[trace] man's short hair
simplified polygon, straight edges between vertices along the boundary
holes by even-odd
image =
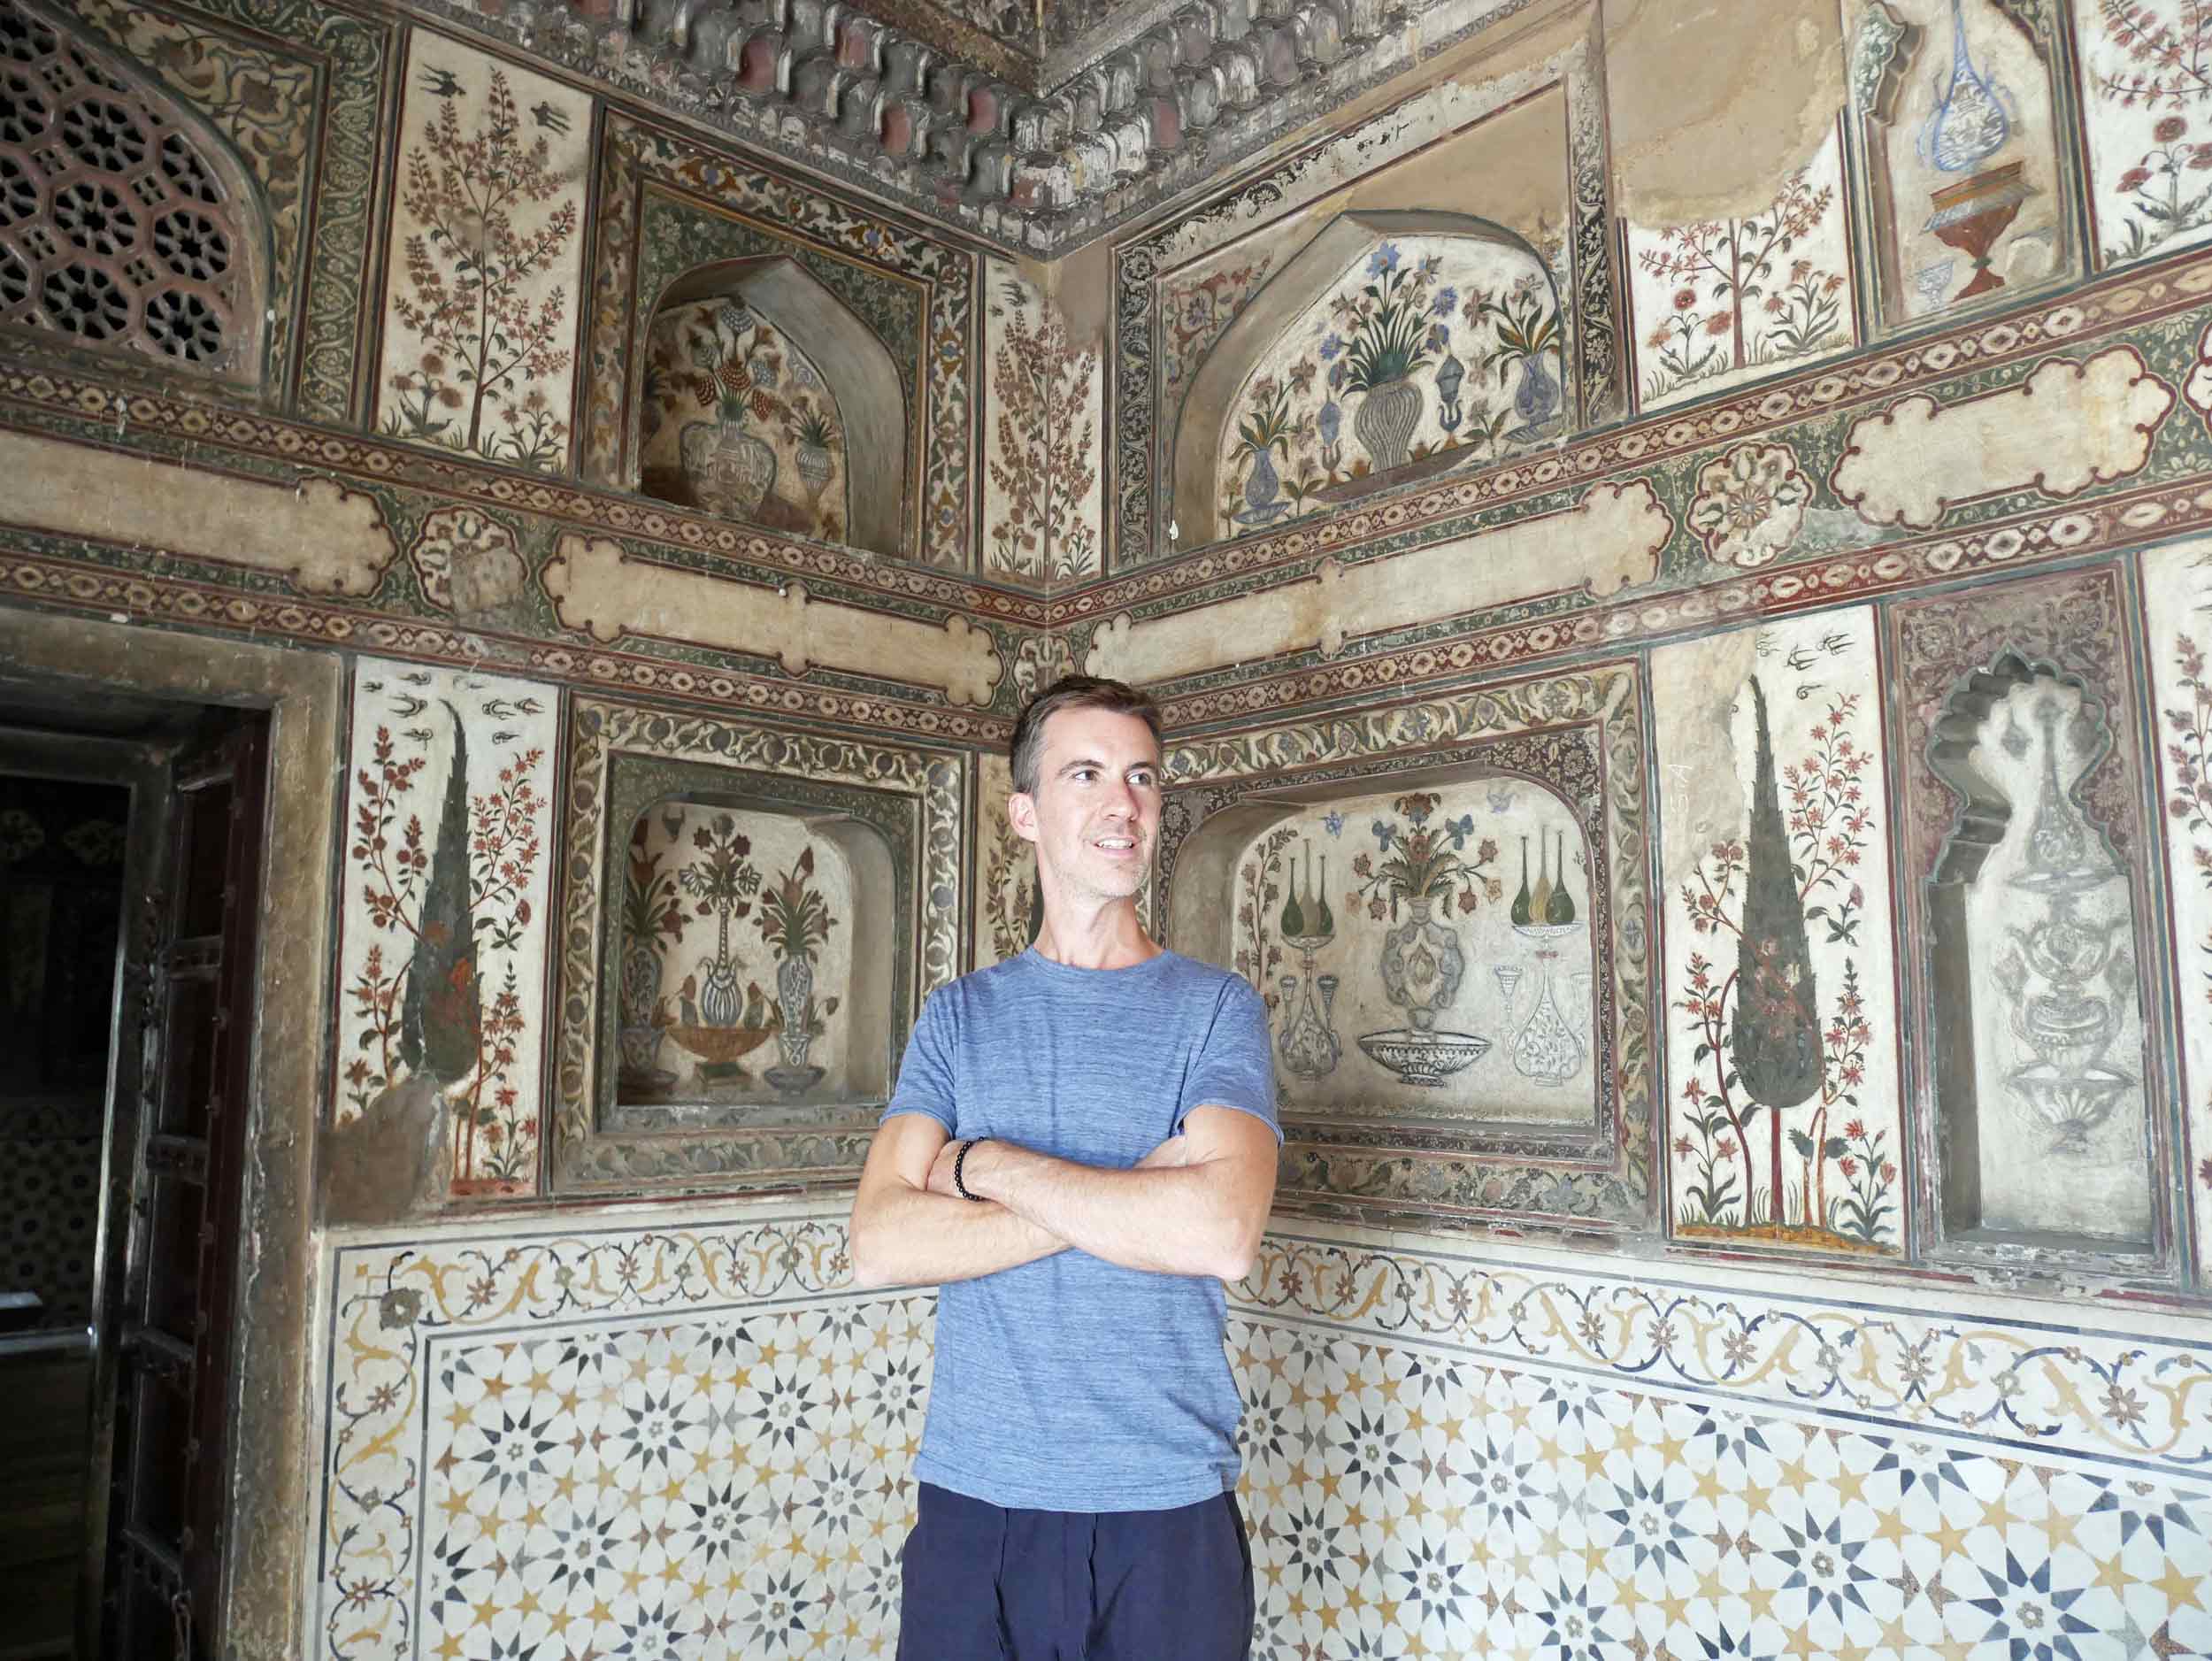
[[[1034,696],[1018,717],[1011,742],[1011,769],[1016,792],[1033,795],[1037,789],[1045,727],[1049,715],[1064,709],[1088,708],[1135,716],[1145,723],[1157,743],[1162,732],[1158,708],[1148,695],[1118,680],[1079,674],[1064,676]]]

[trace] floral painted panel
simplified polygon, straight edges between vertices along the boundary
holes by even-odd
[[[1841,133],[1837,127],[1809,162],[1788,173],[1770,201],[1754,215],[1651,228],[1628,224],[1631,327],[1640,407],[1649,410],[1747,381],[1778,366],[1815,361],[1855,345]]]
[[[1595,1111],[1592,914],[1586,833],[1567,804],[1531,781],[1503,774],[1446,790],[1365,796],[1304,811],[1263,831],[1235,862],[1233,966],[1259,989],[1271,1014],[1280,1099],[1286,1108],[1337,1116],[1502,1120],[1587,1126]]]
[[[669,801],[649,809],[635,822],[626,848],[619,1003],[618,1099],[622,1103],[768,1101],[848,1092],[847,988],[851,981],[856,889],[849,861],[795,817]]]
[[[1098,568],[1103,497],[1100,466],[1102,390],[1099,352],[1076,346],[1059,308],[1003,262],[987,262],[986,347],[989,366],[989,400],[985,429],[987,568],[1020,575],[1066,581],[1094,574]]]
[[[990,754],[979,758],[974,845],[979,873],[976,891],[974,965],[982,968],[1019,955],[1033,939],[1041,922],[1041,897],[1038,889],[1034,846],[1016,834],[1008,819],[1006,804],[1012,788],[1010,765],[1005,757]]]
[[[450,1196],[529,1196],[538,1189],[541,1051],[544,1040],[551,787],[558,696],[548,688],[502,678],[364,658],[357,668],[343,873],[335,1123],[367,1128],[429,1109],[446,1126],[434,1187]]]
[[[1674,1235],[1832,1251],[1898,1253],[1903,1241],[1902,1125],[1883,748],[1873,616],[1863,609],[1797,619],[1655,651],[1652,667],[1664,834],[1668,1142]]]
[[[641,435],[641,489],[648,495],[803,536],[841,542],[851,522],[849,458],[837,400],[827,377],[797,343],[738,296],[681,304],[658,313],[649,334]]]
[[[2212,234],[2212,0],[2081,0],[2075,9],[2083,52],[2083,100],[2090,167],[2090,198],[2099,263],[2105,265],[2199,242]]]
[[[2062,152],[2053,65],[2059,50],[2047,10],[1984,0],[1846,0],[1845,15],[1853,107],[1865,173],[1861,181],[1878,277],[1878,311],[1891,327],[1965,304],[2001,304],[2072,267],[2067,204],[2070,185]]]
[[[2160,786],[2166,810],[2166,843],[2174,958],[2180,1003],[2177,1023],[2181,1037],[2187,1188],[2193,1216],[2199,1285],[2212,1283],[2212,1019],[2207,1019],[2208,994],[2212,992],[2212,548],[2200,541],[2147,555],[2143,567],[2159,730]]]
[[[1565,430],[1563,345],[1556,288],[1542,257],[1518,241],[1441,234],[1384,239],[1364,252],[1264,350],[1235,397],[1220,443],[1218,536],[1241,535],[1364,493],[1380,475],[1412,476],[1525,449]]]
[[[566,464],[582,255],[580,229],[591,117],[589,97],[445,38],[419,30],[412,35],[402,115],[401,166],[388,267],[375,421],[384,434],[542,470]]]

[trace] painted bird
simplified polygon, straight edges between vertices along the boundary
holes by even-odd
[[[464,96],[465,88],[451,72],[434,65],[425,65],[422,72],[425,89],[433,96],[442,98]]]
[[[539,127],[559,135],[565,135],[569,131],[571,123],[568,114],[557,109],[548,101],[542,101],[532,107],[531,113]]]

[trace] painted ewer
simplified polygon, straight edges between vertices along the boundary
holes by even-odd
[[[778,465],[775,450],[764,441],[732,425],[701,421],[684,427],[680,441],[685,476],[699,505],[710,511],[740,517],[750,516],[768,496],[774,484]]]

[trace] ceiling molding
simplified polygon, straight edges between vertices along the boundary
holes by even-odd
[[[1065,42],[1056,41],[1055,13],[1000,14],[995,27],[947,9],[959,0],[873,0],[868,11],[834,0],[513,0],[495,18],[457,0],[417,0],[410,10],[504,42],[605,90],[621,93],[1022,254],[1053,258],[1208,185],[1279,138],[1540,0],[1127,0],[1058,19],[1080,26]]]

